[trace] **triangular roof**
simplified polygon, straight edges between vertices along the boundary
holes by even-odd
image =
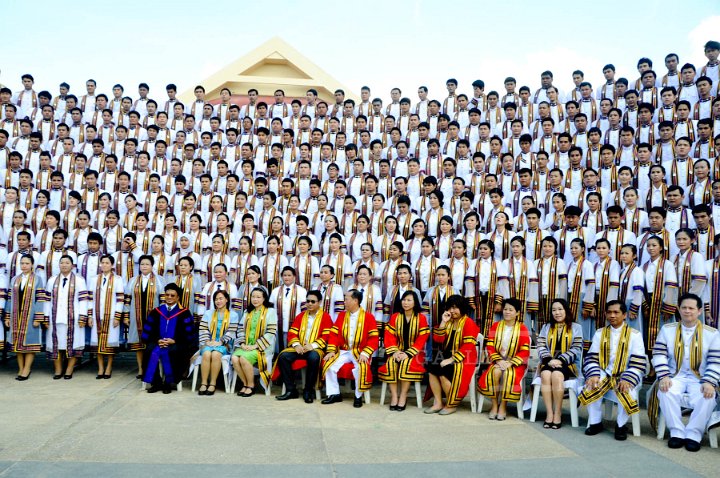
[[[283,89],[287,97],[304,97],[308,88],[315,88],[322,99],[331,100],[336,89],[344,89],[347,98],[357,97],[323,70],[279,37],[274,37],[199,83],[206,89],[206,99],[211,100],[218,98],[222,88],[227,87],[236,95],[246,95],[247,89],[256,88],[259,92],[259,96],[273,96],[275,89]],[[194,100],[193,88],[180,94],[180,100],[186,102]]]

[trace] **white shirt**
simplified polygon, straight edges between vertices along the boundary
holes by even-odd
[[[66,277],[61,274],[58,277],[59,284],[57,302],[59,305],[57,308],[57,313],[55,319],[56,324],[68,324],[69,320],[68,309],[67,305],[69,301],[69,297],[70,283],[69,285],[70,278]],[[66,285],[62,285],[64,281]],[[63,280],[67,278],[67,281]]]
[[[348,346],[351,350],[354,344],[354,339],[356,331],[358,326],[359,310],[350,314],[348,318],[350,322],[349,323],[349,327]]]
[[[620,334],[622,330],[622,327],[617,328],[611,327],[610,346],[610,354],[609,360],[607,366],[604,371],[607,375],[611,375],[614,367],[614,363],[616,358],[616,352],[618,343],[620,338]]]

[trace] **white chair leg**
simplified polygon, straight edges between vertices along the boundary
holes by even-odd
[[[538,406],[540,398],[540,385],[533,385],[533,396],[529,420],[531,422],[535,422],[537,413]]]
[[[707,431],[710,447],[716,449],[718,448],[718,437],[717,435],[718,427],[707,430]]]
[[[306,386],[306,370],[307,369],[303,368],[299,371],[301,372],[301,377],[303,389],[304,390]],[[286,388],[283,388],[283,394],[285,389]]]
[[[282,385],[281,393],[283,396],[286,392],[286,387],[284,383]]]
[[[481,414],[482,412],[485,399],[484,395],[478,392],[477,397],[476,413]]]
[[[662,412],[659,412],[658,416],[657,429],[657,439],[659,440],[663,440],[664,438],[665,433],[666,429],[666,423],[665,418]]]
[[[197,387],[198,374],[199,374],[198,370],[200,366],[201,365],[198,365],[194,367],[193,371],[192,382],[191,391],[194,392],[196,391]]]
[[[603,420],[605,420],[609,421],[612,419],[613,415],[613,404],[614,403],[609,400],[604,400],[603,409]]]
[[[568,391],[571,421],[571,426],[575,428],[579,427],[579,422],[577,401],[577,397],[575,389],[571,388]]]
[[[182,392],[183,388],[183,384],[182,381],[183,380],[179,381],[176,387],[176,388],[178,392]]]
[[[417,404],[418,408],[421,409],[423,401],[421,382],[417,381],[415,383],[415,389]]]
[[[316,389],[315,391],[315,395],[317,401],[321,400],[321,394],[320,389]]]
[[[638,412],[636,413],[635,413],[631,416],[631,420],[633,428],[633,436],[638,437],[642,436],[641,435],[640,424],[640,413]]]
[[[482,395],[477,392],[477,367],[473,373],[470,383],[468,393],[471,404],[471,413],[482,413],[480,398]]]
[[[382,382],[381,388],[380,401],[380,406],[384,406],[385,401],[385,397],[387,388],[387,384],[386,382]]]
[[[517,409],[517,415],[519,420],[524,420],[524,412],[525,392],[525,388],[524,379],[522,383],[521,381],[521,387],[520,400],[516,403]]]
[[[364,399],[366,404],[370,404],[371,402],[371,397],[369,389],[368,391],[364,392]]]

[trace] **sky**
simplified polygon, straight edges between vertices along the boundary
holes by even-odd
[[[124,84],[128,96],[136,96],[139,82],[150,84],[150,97],[164,101],[166,83],[176,83],[180,94],[277,34],[355,94],[365,85],[370,86],[373,95],[388,100],[390,88],[398,87],[415,102],[418,85],[428,86],[430,99],[446,97],[445,81],[452,77],[459,81],[458,92],[472,93],[471,81],[484,79],[487,90],[503,91],[503,78],[514,75],[520,85],[538,88],[540,72],[550,69],[554,74],[556,87],[570,89],[572,70],[580,69],[594,86],[602,83],[602,67],[609,62],[616,66],[618,77],[637,78],[636,62],[641,57],[650,57],[658,74],[665,73],[663,59],[668,52],[678,53],[681,65],[688,61],[699,67],[706,62],[702,48],[707,39],[720,40],[720,0],[653,1],[635,2],[611,0],[588,2],[560,0],[466,1],[441,2],[436,0],[290,1],[261,2],[216,0],[205,3],[183,0],[127,1],[121,2],[74,0],[70,2],[35,0],[31,4],[38,17],[31,27],[26,1],[2,0],[3,17],[26,20],[3,22],[3,36],[10,39],[0,59],[0,82],[15,91],[21,87],[20,75],[30,72],[35,78],[37,91],[45,89],[56,95],[61,81],[71,84],[71,93],[84,94],[84,82],[90,77],[98,82],[98,92],[110,93],[114,83]]]

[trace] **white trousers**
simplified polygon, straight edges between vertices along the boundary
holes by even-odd
[[[591,425],[597,424],[602,422],[602,402],[609,399],[615,403],[618,403],[617,421],[617,425],[621,427],[627,423],[629,416],[623,407],[617,402],[617,398],[613,390],[611,390],[605,394],[602,398],[595,401],[587,405],[588,417],[588,424]]]
[[[340,393],[337,375],[340,369],[347,363],[352,363],[354,367],[352,371],[355,381],[356,386],[355,391],[355,395],[358,399],[363,394],[358,390],[359,382],[358,378],[359,372],[359,366],[357,361],[351,351],[345,350],[338,351],[338,358],[328,370],[325,376],[327,395],[335,395]]]
[[[697,378],[693,377],[676,376],[672,378],[672,384],[667,392],[658,391],[659,404],[671,436],[676,438],[687,439],[700,442],[716,403],[715,397],[707,399],[702,396],[702,387]],[[692,412],[686,426],[682,421],[681,410],[683,406],[692,408]],[[683,397],[687,393],[687,400]]]

